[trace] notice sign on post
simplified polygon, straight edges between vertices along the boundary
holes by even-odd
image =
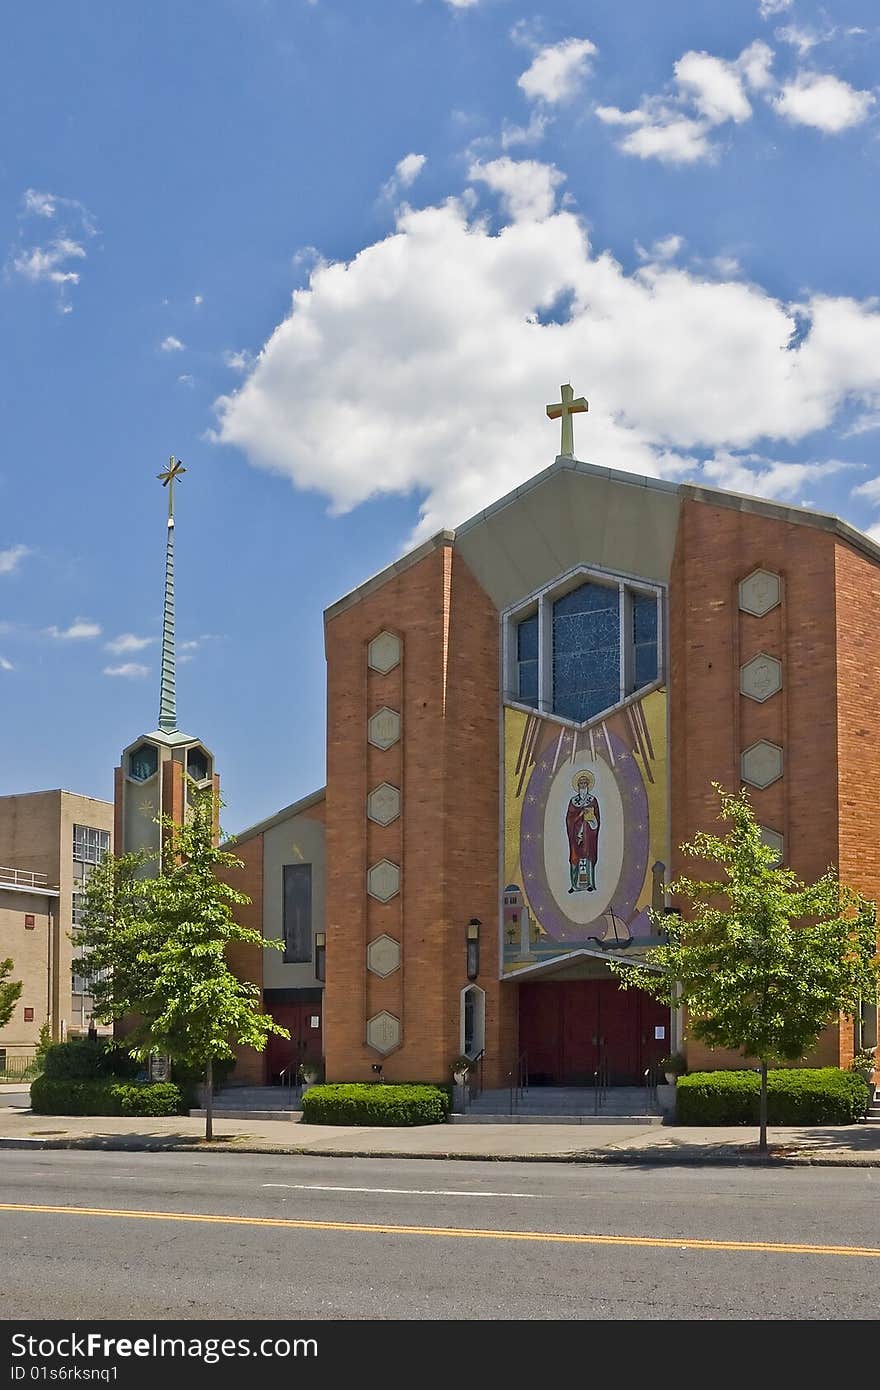
[[[665,1040],[666,1032],[665,1026],[660,1025],[654,1027],[654,1036],[655,1040]]]

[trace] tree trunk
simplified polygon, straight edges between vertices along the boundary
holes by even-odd
[[[759,1153],[766,1153],[768,1149],[767,1140],[767,1115],[768,1111],[767,1078],[768,1069],[766,1060],[762,1059],[761,1064],[761,1081],[759,1115],[760,1130],[759,1141]]]
[[[206,1097],[205,1109],[206,1113],[206,1123],[205,1138],[208,1142],[213,1139],[213,1059],[209,1056],[206,1067],[206,1079],[205,1083]]]

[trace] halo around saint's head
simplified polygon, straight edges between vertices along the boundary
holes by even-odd
[[[572,787],[576,792],[585,786],[587,790],[591,790],[595,782],[595,778],[593,774],[585,769],[581,769],[572,779]]]

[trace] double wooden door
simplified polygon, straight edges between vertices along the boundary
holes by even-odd
[[[275,1020],[289,1031],[291,1037],[287,1039],[274,1034],[270,1035],[267,1050],[267,1080],[269,1084],[277,1083],[282,1073],[306,1061],[320,1063],[322,1055],[322,1011],[320,1002],[305,1003],[272,1004],[269,1010]]]
[[[612,1085],[642,1084],[645,1069],[669,1052],[669,1012],[639,989],[622,990],[614,979],[566,981],[524,982],[519,986],[520,1052],[525,1052],[531,1084],[574,1085],[592,1084],[596,1070],[604,1064]]]

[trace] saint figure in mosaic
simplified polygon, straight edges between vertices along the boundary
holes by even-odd
[[[601,819],[598,801],[592,792],[595,781],[594,775],[585,769],[577,773],[572,780],[573,795],[569,801],[566,814],[566,833],[568,838],[571,887],[568,892],[595,891],[595,870],[598,857],[598,842]]]

